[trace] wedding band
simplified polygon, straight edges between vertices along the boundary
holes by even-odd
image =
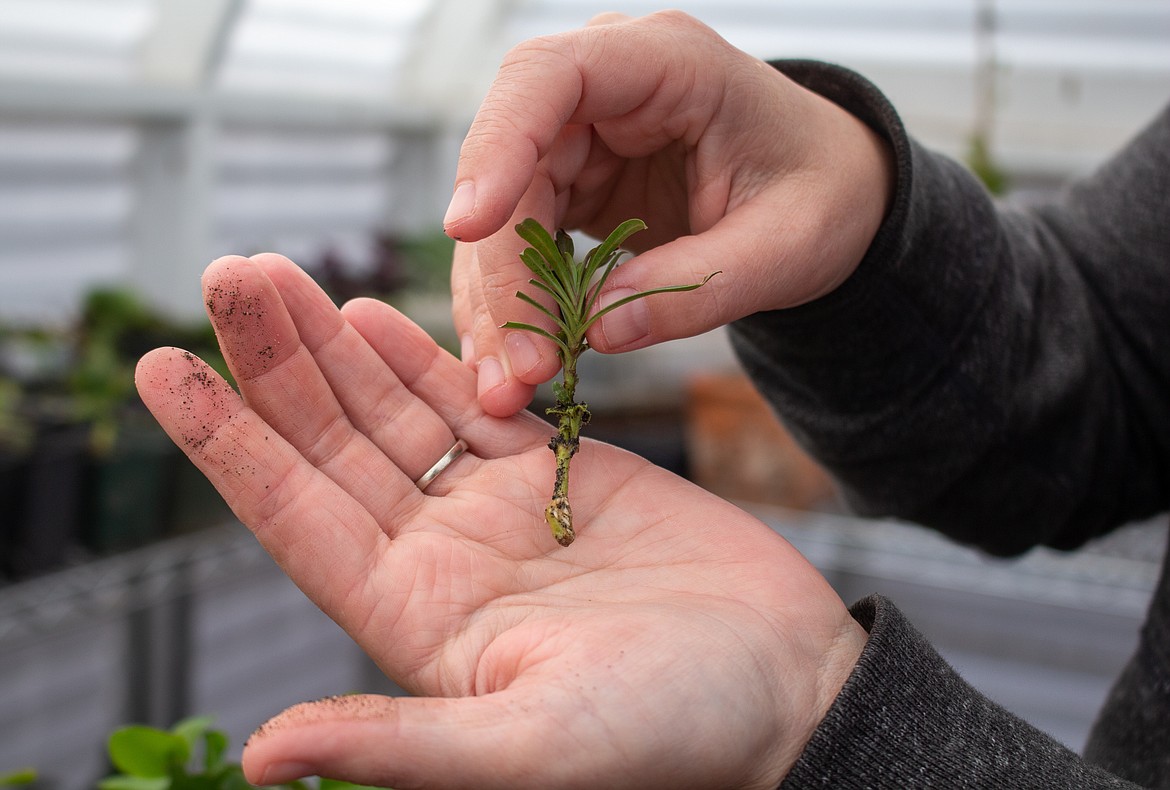
[[[420,491],[425,491],[429,484],[435,480],[449,465],[467,450],[468,446],[464,440],[458,439],[455,443],[431,468],[419,478],[416,484]]]

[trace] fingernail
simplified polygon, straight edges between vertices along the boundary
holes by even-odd
[[[461,346],[460,353],[461,359],[465,364],[474,369],[475,367],[475,352],[473,340],[470,334],[465,334],[461,336]]]
[[[444,218],[444,227],[468,216],[473,212],[475,205],[475,185],[471,182],[463,182],[456,188]]]
[[[643,338],[649,333],[649,310],[642,300],[637,300],[616,309],[601,319],[601,332],[607,344],[613,349],[620,348]],[[601,295],[598,300],[599,310],[613,303],[636,293],[632,288],[618,288]]]
[[[315,767],[299,762],[291,761],[273,763],[268,765],[263,772],[260,781],[261,785],[273,785],[287,782],[312,775],[315,771]]]
[[[522,377],[535,368],[541,363],[542,357],[536,345],[526,332],[516,331],[508,334],[505,338],[505,346],[513,372],[517,375]]]
[[[480,361],[478,367],[478,382],[477,393],[481,396],[503,384],[505,380],[505,373],[502,365],[496,358],[488,357]]]

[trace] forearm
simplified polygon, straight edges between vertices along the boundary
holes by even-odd
[[[999,207],[964,168],[909,141],[889,104],[871,87],[832,68],[798,64],[793,76],[859,115],[888,139],[896,159],[897,187],[891,211],[854,275],[829,296],[794,309],[756,314],[733,325],[733,340],[745,365],[797,437],[836,475],[851,503],[862,513],[901,516],[940,528],[955,537],[1003,554],[1021,551],[1039,542],[1070,547],[1109,527],[1164,507],[1161,467],[1170,426],[1143,396],[1164,393],[1165,360],[1151,360],[1131,343],[1136,327],[1118,326],[1119,307],[1106,273],[1120,269],[1139,282],[1143,250],[1126,250],[1117,262],[1085,256],[1084,228],[1069,219],[1076,204],[1104,200],[1122,191],[1118,184],[1104,184],[1049,212],[1028,213]]]

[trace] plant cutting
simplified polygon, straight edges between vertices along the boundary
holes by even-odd
[[[557,431],[547,444],[555,455],[556,469],[553,493],[544,515],[559,545],[569,546],[575,538],[572,511],[568,497],[569,468],[571,459],[579,449],[581,428],[589,422],[590,412],[586,403],[576,401],[577,360],[589,348],[585,334],[595,322],[608,313],[631,302],[655,294],[690,291],[701,287],[717,273],[708,274],[700,283],[662,287],[639,292],[620,299],[594,312],[599,294],[624,253],[622,246],[631,235],[647,227],[641,219],[631,219],[623,222],[579,262],[575,259],[573,240],[562,230],[558,230],[555,238],[536,220],[528,218],[516,226],[517,234],[530,245],[520,255],[521,260],[535,276],[528,283],[550,295],[557,309],[550,309],[533,296],[520,291],[515,295],[550,318],[557,330],[549,331],[530,323],[509,321],[502,327],[529,331],[551,340],[556,346],[562,371],[562,380],[553,382],[554,405],[545,411],[557,420]]]

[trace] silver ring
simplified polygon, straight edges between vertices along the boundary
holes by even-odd
[[[452,447],[425,473],[419,478],[416,484],[420,491],[424,491],[448,466],[468,449],[467,443],[463,439],[458,439]]]

